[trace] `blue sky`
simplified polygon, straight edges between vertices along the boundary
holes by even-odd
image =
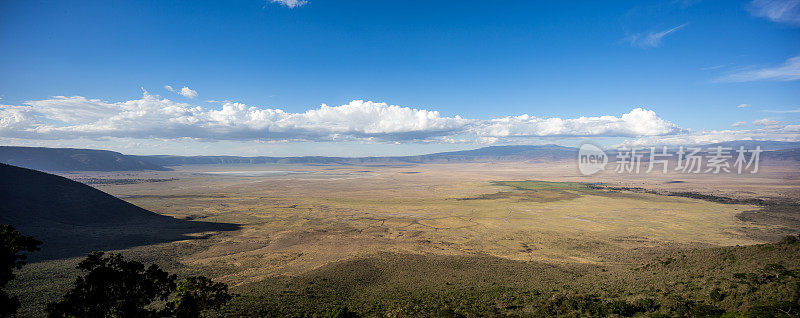
[[[129,153],[323,155],[401,154],[472,148],[488,144],[548,143],[572,144],[591,138],[605,144],[702,142],[729,139],[800,140],[800,57],[800,27],[800,0],[712,1],[689,0],[651,1],[338,1],[326,0],[290,1],[6,1],[0,4],[0,144],[88,147],[118,150]]]

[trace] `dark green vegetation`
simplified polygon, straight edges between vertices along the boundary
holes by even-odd
[[[558,182],[532,181],[495,181],[490,183],[494,185],[510,187],[518,191],[502,191],[495,193],[478,195],[474,197],[460,198],[457,200],[484,200],[507,199],[513,199],[519,202],[550,202],[577,198],[583,194],[587,194],[593,191],[586,184],[574,182]]]
[[[188,276],[176,284],[177,276],[164,271],[154,264],[146,268],[142,263],[126,259],[120,254],[111,254],[105,258],[103,252],[94,252],[78,264],[77,268],[87,273],[75,281],[74,287],[58,302],[48,305],[47,313],[51,317],[198,317],[203,311],[218,307],[230,300],[227,285],[214,282],[203,276]]]
[[[689,317],[712,316],[774,317],[790,317],[800,315],[800,244],[794,235],[779,243],[740,247],[711,248],[681,251],[665,251],[633,256],[618,266],[574,265],[552,265],[540,263],[515,261],[489,256],[446,256],[393,254],[387,253],[328,265],[300,276],[274,278],[238,288],[242,294],[216,314],[223,316],[334,316],[340,314],[399,317],[520,316],[544,317],[553,316],[650,316]]]
[[[83,255],[94,250],[111,250],[182,239],[187,239],[186,234],[211,231],[233,230],[238,227],[234,225],[180,220],[150,212],[84,184],[61,177],[33,170],[0,164],[0,223],[13,225],[21,231],[45,242],[40,253],[33,256],[37,259],[49,259]]]
[[[618,192],[621,191],[656,194],[670,196],[683,197],[708,201],[725,204],[748,204],[765,206],[768,205],[778,204],[781,202],[775,202],[757,198],[744,199],[740,199],[721,196],[705,194],[696,192],[666,192],[646,189],[639,187],[617,187],[600,184],[583,184],[585,187],[596,190],[614,191]],[[674,182],[681,182],[679,181],[671,181]]]
[[[512,187],[518,190],[531,191],[566,190],[579,191],[585,191],[591,188],[587,184],[576,182],[552,182],[542,181],[528,180],[526,181],[495,181],[491,184]]]
[[[23,167],[31,169],[49,171],[129,171],[152,170],[171,170],[133,156],[110,151],[86,149],[29,147],[22,147],[0,146],[0,163]]]
[[[26,264],[27,257],[24,252],[30,252],[37,251],[42,242],[36,240],[32,237],[23,235],[10,225],[0,225],[0,317],[14,315],[20,306],[19,300],[16,297],[8,295],[5,290],[6,286],[15,276],[14,271],[19,269]]]

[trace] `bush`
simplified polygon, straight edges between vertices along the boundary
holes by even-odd
[[[105,257],[103,252],[93,252],[84,260],[78,264],[77,268],[89,273],[75,281],[74,287],[58,302],[49,304],[46,310],[49,317],[196,317],[204,310],[218,307],[229,300],[231,296],[227,292],[227,286],[221,283],[214,283],[210,279],[200,276],[191,276],[176,284],[176,275],[167,273],[154,264],[146,268],[141,262],[125,260],[121,254],[111,254]],[[164,304],[162,308],[157,308],[159,303]]]
[[[232,298],[228,293],[228,286],[222,283],[214,282],[207,278],[202,276],[189,276],[178,284],[174,294],[174,298],[166,307],[166,311],[171,313],[176,317],[197,317],[203,308],[216,308],[228,302]]]
[[[799,242],[800,241],[799,236],[800,238],[800,235],[790,235],[782,238],[782,239],[780,242],[780,244],[795,244]]]
[[[20,252],[30,252],[38,250],[42,242],[36,240],[29,236],[23,235],[10,225],[0,225],[0,289],[0,317],[10,316],[16,313],[20,305],[16,297],[9,296],[4,289],[8,283],[15,278],[14,270],[20,269],[26,262],[26,255]]]

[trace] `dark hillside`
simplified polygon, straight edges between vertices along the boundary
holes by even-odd
[[[57,258],[81,255],[94,250],[109,250],[181,239],[186,239],[185,234],[209,231],[232,230],[236,225],[201,222],[193,222],[175,219],[148,211],[84,184],[61,177],[37,171],[3,164],[0,165],[0,224],[11,224],[22,232],[44,242],[42,251],[31,254],[35,258],[42,259]]]

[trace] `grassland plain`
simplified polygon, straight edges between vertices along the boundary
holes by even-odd
[[[580,176],[571,161],[545,164],[440,164],[392,166],[292,165],[188,166],[166,172],[65,174],[73,178],[161,180],[154,182],[92,184],[99,188],[152,211],[179,218],[242,224],[242,230],[224,233],[199,233],[202,239],[172,242],[122,251],[136,259],[156,262],[181,273],[201,273],[230,284],[244,296],[229,309],[247,303],[277,310],[323,311],[331,308],[303,304],[314,299],[328,299],[326,306],[345,305],[371,315],[393,310],[415,312],[414,302],[457,294],[498,295],[483,287],[485,282],[512,295],[517,291],[551,298],[556,291],[584,292],[633,301],[632,295],[648,288],[651,296],[663,298],[672,293],[699,300],[707,291],[703,274],[722,281],[737,271],[755,273],[772,263],[791,269],[795,255],[782,256],[777,252],[759,257],[753,245],[777,240],[780,236],[799,229],[791,225],[749,221],[736,216],[763,208],[753,204],[726,204],[699,199],[626,191],[609,191],[587,187],[585,183],[601,183],[618,187],[639,187],[661,191],[692,191],[714,195],[734,194],[743,199],[794,200],[799,185],[796,167],[767,166],[757,175],[743,177],[675,174],[646,176],[605,174],[589,177]],[[74,259],[32,264],[24,269],[14,286],[28,305],[26,313],[34,314],[74,278]],[[348,293],[346,281],[317,285],[306,299],[307,281],[315,275],[342,276],[365,282],[370,293]],[[744,253],[727,271],[711,275],[700,265],[705,254]],[[402,268],[426,269],[431,281],[403,280]],[[685,282],[674,286],[666,259],[684,260],[683,255],[690,258],[673,271]],[[537,311],[525,306],[494,304],[494,308],[506,313],[532,313]],[[749,307],[755,300],[733,297],[737,303],[716,304],[731,311]],[[461,308],[441,299],[459,313],[476,312],[489,307]],[[394,278],[375,281],[357,275],[389,275]],[[294,305],[280,308],[270,305],[274,300]],[[518,280],[528,281],[523,289],[513,289]],[[734,287],[725,284],[717,286],[726,294]],[[652,285],[647,273],[663,283]],[[376,301],[391,296],[397,303]],[[766,298],[775,298],[776,292],[764,292]],[[487,306],[498,299],[476,302]],[[789,283],[775,283],[777,290]],[[459,274],[460,269],[477,274]],[[620,292],[602,292],[613,287]],[[370,264],[372,271],[358,266]],[[472,265],[455,266],[454,261]],[[511,267],[513,275],[502,272]],[[478,288],[468,293],[468,285]]]

